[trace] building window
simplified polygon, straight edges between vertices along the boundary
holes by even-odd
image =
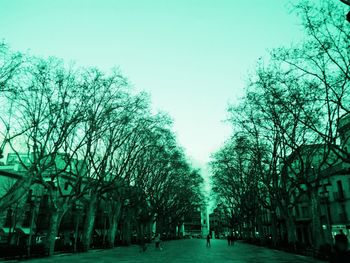
[[[26,211],[25,214],[24,219],[22,225],[24,227],[28,227],[30,226],[31,216],[31,211]]]
[[[295,208],[296,214],[297,215],[295,216],[300,217],[300,214],[299,207],[297,204]]]
[[[301,209],[302,215],[302,217],[306,218],[309,217],[309,208],[307,206],[303,206]]]
[[[346,208],[344,204],[341,205],[340,214],[340,220],[344,222],[348,221],[347,220]]]
[[[337,181],[338,194],[340,199],[344,199],[344,194],[343,190],[342,181],[340,180]]]
[[[7,213],[4,226],[6,227],[10,227],[8,228],[12,227],[13,223],[13,211],[11,208],[7,210]]]

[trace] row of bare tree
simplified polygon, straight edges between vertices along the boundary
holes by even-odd
[[[3,211],[26,196],[28,189],[34,185],[39,185],[42,192],[48,195],[50,208],[46,247],[47,252],[50,256],[54,253],[55,241],[62,218],[77,203],[83,204],[85,216],[82,238],[84,250],[89,250],[98,205],[102,200],[109,209],[109,226],[107,238],[110,247],[114,246],[118,223],[123,213],[129,225],[137,219],[139,224],[163,222],[163,229],[180,224],[183,217],[186,213],[202,203],[202,178],[198,170],[194,169],[187,160],[171,129],[171,120],[164,114],[153,114],[147,94],[133,92],[125,78],[116,70],[106,74],[95,68],[66,67],[63,62],[55,58],[44,59],[11,52],[5,44],[0,44],[0,66],[1,132],[3,142],[1,153],[5,150],[15,153],[25,172],[23,176],[5,195],[0,197],[0,210]]]
[[[293,209],[303,195],[310,199],[312,235],[312,244],[317,249],[327,238],[322,234],[320,218],[320,201],[319,190],[322,183],[330,175],[322,171],[341,163],[350,163],[350,154],[345,146],[349,143],[348,137],[350,133],[342,132],[341,144],[339,140],[340,119],[346,119],[350,114],[350,27],[341,14],[345,13],[341,5],[330,1],[323,1],[322,6],[315,6],[313,2],[303,1],[299,4],[294,6],[293,11],[297,13],[307,36],[300,44],[287,48],[279,48],[272,51],[268,63],[259,60],[256,71],[251,77],[244,96],[238,105],[231,106],[229,110],[233,133],[231,137],[222,148],[214,154],[211,162],[213,190],[228,209],[232,222],[249,226],[253,237],[256,231],[261,232],[263,217],[262,210],[268,210],[271,215],[271,233],[274,244],[278,243],[277,226],[278,215],[286,224],[288,242],[292,244],[296,242],[296,230]]]

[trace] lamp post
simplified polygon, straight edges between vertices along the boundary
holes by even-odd
[[[325,213],[326,219],[327,233],[327,237],[329,242],[332,243],[332,239],[331,222],[331,218],[329,206],[329,192],[327,188],[327,186],[330,186],[331,184],[328,177],[328,179],[327,183],[324,183],[322,184],[323,188],[321,193],[323,194],[322,199],[323,197],[323,202],[325,206],[326,210]]]

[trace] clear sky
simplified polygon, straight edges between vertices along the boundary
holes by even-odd
[[[188,155],[198,164],[204,167],[211,153],[219,148],[230,133],[230,127],[224,123],[228,102],[235,102],[242,92],[249,70],[253,69],[258,57],[267,55],[267,50],[284,45],[288,45],[302,36],[296,17],[288,12],[288,0],[93,0],[0,0],[0,38],[9,44],[13,50],[28,51],[34,55],[59,57],[68,62],[74,61],[79,65],[91,65],[107,70],[117,65],[136,88],[150,93],[154,107],[170,114],[174,121],[174,127],[181,145],[185,148]]]

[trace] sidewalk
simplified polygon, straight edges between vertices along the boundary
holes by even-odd
[[[66,254],[56,255],[50,258],[32,259],[27,261],[30,263],[62,263],[71,262],[94,263],[99,262],[110,263],[121,262],[126,263],[130,262],[169,263],[217,263],[215,262],[225,263],[232,262],[241,263],[245,262],[250,263],[288,263],[292,263],[296,262],[301,263],[312,263],[322,262],[309,257],[292,254],[285,252],[247,244],[239,242],[236,242],[234,246],[229,247],[226,240],[211,240],[211,248],[206,248],[206,241],[203,239],[194,239],[190,240],[179,240],[163,242],[163,251],[156,250],[153,243],[148,245],[146,252],[139,252],[139,246],[119,247],[112,249],[106,249],[90,251],[86,253],[72,254]]]

